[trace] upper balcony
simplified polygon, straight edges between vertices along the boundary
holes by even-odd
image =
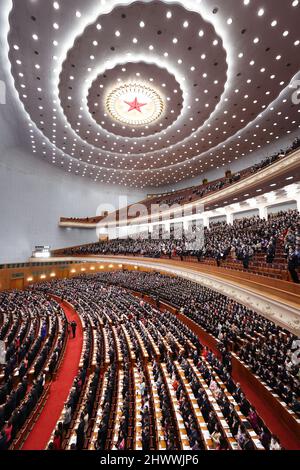
[[[279,189],[289,184],[300,180],[300,149],[297,149],[286,155],[282,154],[276,157],[271,157],[268,163],[263,164],[259,169],[253,166],[233,175],[205,184],[165,194],[151,197],[122,209],[118,209],[113,213],[84,218],[71,218],[61,217],[59,224],[62,227],[91,228],[98,228],[116,225],[131,225],[146,224],[154,221],[151,217],[151,206],[160,205],[159,214],[160,219],[164,220],[182,217],[183,213],[192,214],[197,212],[201,205],[202,211],[206,211],[244,201],[275,189]],[[157,221],[157,214],[154,219]]]

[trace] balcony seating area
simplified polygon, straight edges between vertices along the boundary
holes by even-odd
[[[300,145],[300,139],[296,139],[289,148],[264,159],[260,162],[238,172],[231,174],[230,176],[221,178],[201,185],[161,194],[152,196],[139,202],[139,204],[143,204],[149,211],[151,205],[155,204],[172,206],[176,204],[181,205],[197,201],[206,196],[212,194],[254,174],[262,170],[284,158],[292,152],[298,149]],[[61,217],[59,222],[67,222],[85,224],[95,224],[104,219],[104,215],[100,216],[80,218],[76,217]],[[115,215],[117,220],[123,218],[122,212],[118,210]],[[130,215],[130,206],[128,206],[129,213],[128,215],[128,219],[134,218],[138,216],[138,214]]]
[[[154,238],[150,233],[138,238],[119,239],[60,250],[55,254],[60,256],[85,255],[126,255],[143,256],[157,258],[169,258],[201,262],[207,264],[213,264],[235,270],[242,270],[279,279],[289,280],[288,270],[291,278],[294,282],[299,282],[297,271],[300,263],[300,214],[295,209],[270,215],[267,220],[258,217],[244,218],[236,220],[232,224],[220,223],[213,224],[208,228],[204,228],[203,238],[197,238],[200,233],[194,232],[194,240],[187,240],[184,234],[179,240],[172,235],[166,240],[162,235]]]

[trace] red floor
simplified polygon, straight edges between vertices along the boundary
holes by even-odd
[[[64,357],[57,374],[55,381],[53,381],[50,387],[50,392],[48,398],[40,416],[29,435],[24,444],[21,450],[43,450],[46,446],[53,430],[60,416],[74,379],[77,374],[79,365],[83,342],[83,334],[81,322],[76,311],[68,306],[62,305],[69,322],[75,320],[77,324],[76,336],[73,340],[71,333],[68,338]]]

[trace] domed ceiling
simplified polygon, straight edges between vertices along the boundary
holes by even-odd
[[[30,0],[3,0],[3,15],[7,13],[7,28],[8,56],[13,83],[21,102],[32,152],[68,172],[98,181],[125,185],[139,188],[172,184],[241,159],[247,164],[247,155],[299,129],[299,106],[292,98],[295,79],[300,78],[300,5],[298,0],[219,0],[154,1],[74,0],[70,1]]]

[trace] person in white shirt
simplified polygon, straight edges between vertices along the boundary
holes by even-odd
[[[270,445],[270,450],[281,450],[281,444],[280,446],[279,440],[276,436],[272,435]]]
[[[145,390],[145,382],[143,381],[140,385],[140,392],[141,396],[144,396]]]

